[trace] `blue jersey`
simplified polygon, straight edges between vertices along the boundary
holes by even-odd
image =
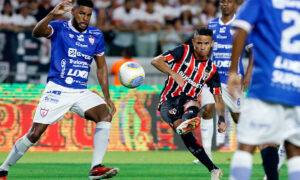
[[[300,106],[300,0],[246,0],[240,10],[236,20],[233,24],[233,26],[239,27],[250,33],[254,44],[254,66],[252,80],[249,91],[249,97],[256,98],[267,101],[290,105]]]
[[[80,33],[72,26],[71,21],[63,21],[62,20],[49,22],[53,30],[52,33],[49,37],[51,40],[51,63],[47,81],[52,81],[56,83],[65,87],[76,89],[84,89],[87,87],[88,75],[90,71],[90,65],[92,62],[94,56],[100,56],[104,54],[105,48],[103,34],[101,31],[94,27],[89,26],[86,31]]]
[[[213,20],[208,23],[208,28],[210,28],[213,32],[213,37],[214,43],[212,51],[212,58],[214,62],[214,64],[218,67],[218,71],[220,76],[221,83],[227,83],[229,68],[231,64],[231,55],[233,36],[233,31],[231,28],[231,24],[235,18],[235,15],[232,20],[225,24],[222,22],[221,18],[217,18]],[[237,74],[238,73],[242,78],[244,75],[244,73],[242,61],[240,58],[238,70]],[[251,46],[251,43],[246,46]]]

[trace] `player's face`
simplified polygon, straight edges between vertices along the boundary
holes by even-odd
[[[204,58],[208,58],[210,55],[210,51],[213,45],[213,41],[211,36],[201,35],[196,35],[198,36],[194,36],[193,40],[192,38],[192,44],[193,42],[195,52],[199,57]]]
[[[223,13],[221,14],[226,16],[234,14],[236,9],[237,3],[236,5],[236,0],[221,0],[220,3],[220,7],[222,12]]]
[[[79,31],[83,31],[86,30],[89,24],[91,17],[93,9],[89,7],[85,6],[79,6],[74,8],[73,8],[72,12],[73,18],[73,24]]]

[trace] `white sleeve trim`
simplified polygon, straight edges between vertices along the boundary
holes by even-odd
[[[250,33],[252,29],[251,25],[246,21],[242,20],[235,20],[232,24],[233,27],[236,27],[244,29],[246,31],[248,32],[246,33]]]
[[[247,49],[245,50],[248,50],[253,47],[253,43],[248,44],[245,48]]]
[[[96,56],[103,56],[104,54],[104,52],[100,53],[95,55]]]
[[[51,34],[46,38],[49,38],[53,35],[54,31],[53,27],[50,25],[47,26],[50,27],[52,30]]]

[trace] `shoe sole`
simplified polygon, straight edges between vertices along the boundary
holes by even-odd
[[[119,171],[119,168],[114,168],[104,174],[99,176],[89,176],[89,179],[91,180],[95,180],[104,179],[111,178],[117,175]]]
[[[176,130],[179,135],[181,135],[186,132],[188,131],[192,131],[193,130],[199,126],[200,126],[200,118],[196,117],[197,118],[192,119],[185,128],[183,128],[177,127],[177,128]]]

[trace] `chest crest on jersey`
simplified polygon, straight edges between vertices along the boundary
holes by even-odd
[[[95,39],[94,37],[90,37],[88,38],[91,45],[94,45]]]

